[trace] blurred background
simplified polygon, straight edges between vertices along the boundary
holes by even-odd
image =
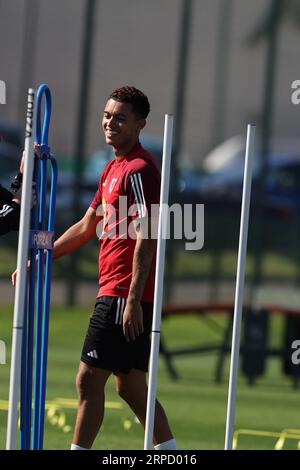
[[[93,198],[102,169],[113,154],[105,145],[100,125],[103,107],[110,91],[125,84],[137,86],[147,94],[152,109],[141,142],[161,161],[164,113],[175,113],[175,123],[170,202],[205,204],[204,247],[199,251],[185,251],[185,240],[170,240],[167,245],[165,287],[165,306],[181,308],[181,315],[166,318],[165,356],[169,377],[180,376],[173,362],[190,359],[195,377],[203,356],[187,352],[183,357],[176,344],[174,357],[169,355],[168,327],[175,339],[177,332],[181,349],[187,350],[187,343],[212,337],[215,346],[190,347],[196,352],[217,354],[217,366],[205,361],[203,374],[214,369],[211,380],[220,382],[229,342],[235,283],[246,133],[247,123],[257,125],[246,276],[245,300],[248,312],[243,339],[245,383],[253,383],[265,372],[269,355],[272,372],[270,380],[283,386],[283,371],[287,377],[285,393],[298,383],[299,369],[290,362],[292,340],[300,338],[299,308],[300,258],[300,166],[299,107],[292,102],[293,82],[299,78],[300,2],[295,0],[141,0],[0,0],[0,79],[6,83],[6,105],[0,105],[0,183],[7,187],[17,168],[23,145],[27,89],[46,82],[52,91],[53,108],[49,140],[59,166],[56,227],[58,236],[84,213]],[[54,278],[52,286],[52,304],[54,308],[74,307],[89,312],[97,291],[97,266],[98,244],[96,240],[75,254],[54,263]],[[17,234],[10,234],[1,238],[0,253],[0,285],[2,310],[7,313],[14,299],[9,279],[16,263]],[[191,320],[182,345],[181,332],[188,325],[183,318]],[[297,395],[291,395],[290,402],[299,404]],[[208,322],[203,330],[203,318]],[[220,446],[219,440],[210,445]]]

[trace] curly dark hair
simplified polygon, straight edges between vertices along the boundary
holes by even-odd
[[[132,105],[132,111],[137,117],[145,119],[148,115],[150,111],[150,105],[147,96],[143,92],[136,88],[132,86],[125,86],[120,88],[116,89],[109,95],[109,99],[113,99],[120,102],[124,103],[128,103]]]

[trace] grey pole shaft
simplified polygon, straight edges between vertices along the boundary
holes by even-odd
[[[249,218],[249,212],[251,192],[252,168],[252,164],[254,151],[255,133],[255,126],[248,125],[245,162],[242,202],[239,242],[239,246],[237,272],[233,327],[230,372],[228,397],[225,445],[225,450],[232,450],[233,444],[233,440],[235,413],[237,385],[238,369],[240,342],[244,286],[247,246],[248,230]]]
[[[17,269],[18,273],[16,284],[14,308],[12,343],[12,350],[10,376],[9,403],[8,414],[7,437],[6,446],[7,450],[16,450],[16,441],[18,417],[18,408],[21,368],[22,346],[22,340],[24,324],[24,313],[26,282],[29,240],[30,218],[34,157],[35,113],[36,115],[35,92],[33,89],[29,89],[28,96],[25,137],[25,152],[24,173],[22,187],[22,195],[20,217],[20,222],[18,244]]]
[[[167,228],[167,222],[168,218],[165,209],[167,208],[169,191],[170,169],[172,147],[173,125],[173,116],[167,114],[165,117],[162,173],[160,202],[158,232],[157,255],[156,263],[155,280],[154,305],[152,327],[151,350],[149,372],[149,382],[145,430],[144,449],[148,450],[152,449],[153,432],[154,428],[155,410],[157,383],[157,374],[159,354],[160,334],[161,317],[163,293],[164,268],[165,258],[165,252]]]

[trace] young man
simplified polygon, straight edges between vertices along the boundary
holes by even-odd
[[[73,442],[71,449],[76,450],[90,449],[103,421],[104,411],[104,393],[105,385],[110,375],[114,373],[117,392],[128,404],[143,426],[145,425],[147,394],[146,375],[150,350],[150,340],[149,335],[151,330],[155,267],[155,240],[143,238],[141,226],[150,213],[151,204],[159,204],[160,178],[159,171],[151,155],[142,148],[139,142],[139,135],[146,123],[146,118],[150,109],[147,97],[140,91],[133,87],[124,87],[114,91],[109,97],[103,113],[102,126],[106,142],[114,148],[115,158],[108,163],[100,179],[98,190],[89,208],[83,218],[63,234],[55,243],[53,257],[58,258],[77,249],[95,236],[97,225],[102,218],[98,214],[100,208],[103,214],[103,230],[100,239],[101,250],[99,256],[99,288],[97,301],[91,318],[83,348],[76,384],[79,397],[79,404]],[[154,431],[154,446],[158,450],[176,449],[176,444],[171,432],[165,413],[158,401],[156,407]],[[130,236],[128,226],[135,226],[135,237]],[[125,221],[121,209],[121,200],[122,195],[122,206],[125,210]]]

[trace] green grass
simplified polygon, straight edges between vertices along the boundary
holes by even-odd
[[[209,279],[217,275],[217,280],[228,279],[234,280],[236,275],[237,263],[237,252],[229,250],[225,250],[219,253],[214,253],[209,251],[188,252],[178,248],[174,261],[173,274],[174,279],[186,280],[205,279]],[[262,266],[262,276],[270,281],[282,280],[289,281],[294,281],[299,275],[299,264],[297,260],[278,254],[271,252],[266,252],[264,258]],[[79,253],[79,262],[80,278],[85,279],[94,280],[98,275],[98,261],[99,245],[96,240],[82,248]],[[11,273],[15,270],[16,264],[16,248],[12,246],[9,246],[0,248],[0,278],[10,278]],[[65,279],[67,270],[69,265],[69,258],[63,258],[53,263],[53,274],[54,278]],[[254,258],[251,253],[247,255],[246,272],[246,277],[251,278],[253,274],[254,262]]]
[[[223,383],[218,385],[214,383],[216,354],[178,357],[174,363],[180,375],[180,380],[174,382],[169,378],[162,358],[159,367],[158,395],[167,412],[174,433],[181,449],[222,449],[224,444],[225,421],[226,417],[228,364],[227,359]],[[268,367],[265,376],[253,387],[248,386],[244,377],[240,376],[239,380],[236,416],[236,429],[249,429],[273,431],[280,431],[284,428],[299,428],[299,412],[300,400],[299,391],[293,389],[290,380],[281,375],[279,360],[268,360]],[[47,391],[47,400],[62,398],[76,399],[76,394],[74,381],[91,306],[85,310],[73,309],[56,309],[51,312],[51,323],[49,347],[49,361]],[[95,449],[143,449],[143,432],[125,403],[121,409],[107,409],[103,426],[94,446]],[[218,340],[220,335],[197,318],[190,316],[183,318],[170,318],[164,321],[162,329],[165,341],[170,348],[196,344],[202,341],[211,341]],[[66,418],[65,425],[70,426],[69,432],[65,432],[56,424],[52,424],[46,419],[45,434],[45,449],[68,449],[72,438],[72,432],[75,421],[75,410],[61,408],[56,414]],[[0,400],[7,400],[8,394],[12,309],[8,307],[1,307],[0,312],[1,323],[0,339],[5,341],[7,346],[7,365],[0,365]],[[275,443],[274,438],[241,436],[238,448],[259,449],[272,449]],[[278,345],[281,337],[282,320],[275,316],[272,320],[272,346]],[[0,410],[0,449],[5,447],[6,412]],[[113,378],[107,385],[106,401],[122,404],[114,389]],[[296,449],[296,441],[286,442],[285,448]],[[225,319],[218,317],[216,320],[222,328]]]
[[[182,250],[176,253],[175,264],[174,268],[175,276],[179,278],[193,279],[195,276],[208,277],[213,270],[214,273],[217,269],[218,275],[218,279],[234,279],[236,275],[237,263],[237,252],[226,250],[213,254],[207,251],[193,252],[187,252]],[[297,275],[299,270],[297,260],[293,259],[271,252],[266,252],[264,258],[262,268],[263,276],[269,280],[284,279],[289,281],[294,280]],[[246,267],[246,276],[251,277],[253,275],[254,261],[254,256],[248,253]]]

